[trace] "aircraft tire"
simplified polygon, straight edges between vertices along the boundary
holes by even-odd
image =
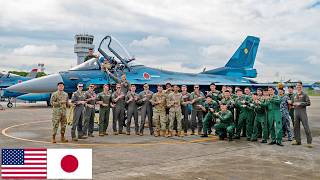
[[[13,107],[13,103],[9,102],[8,101],[7,106],[8,108],[12,108]]]

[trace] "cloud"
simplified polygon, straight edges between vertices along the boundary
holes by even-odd
[[[320,65],[320,59],[318,57],[314,56],[310,56],[306,59],[306,63],[307,62],[312,65]]]
[[[146,37],[140,40],[135,40],[130,43],[130,46],[133,46],[147,48],[161,48],[170,45],[170,42],[168,38],[166,37],[149,36]]]
[[[57,53],[58,49],[57,45],[26,45],[20,48],[16,48],[13,50],[13,54],[16,55],[32,56],[41,55],[45,55],[55,53]]]

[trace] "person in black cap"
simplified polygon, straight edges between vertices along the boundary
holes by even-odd
[[[85,101],[85,93],[83,90],[83,85],[82,83],[78,83],[77,87],[77,91],[72,94],[71,101],[74,105],[73,118],[71,132],[71,136],[73,141],[77,141],[75,130],[77,129],[79,139],[84,139],[83,134],[82,126],[84,115],[84,107],[86,102]]]
[[[97,56],[92,53],[94,53],[94,49],[93,48],[89,48],[88,55],[84,58],[84,62],[88,61],[88,60],[93,58],[97,58]]]
[[[56,143],[56,139],[55,139],[59,125],[60,123],[61,125],[61,142],[63,143],[68,142],[66,138],[65,139],[66,122],[67,124],[66,115],[66,109],[69,104],[68,103],[68,95],[65,91],[64,93],[64,84],[63,82],[59,82],[57,85],[58,87],[56,92],[52,93],[51,99],[50,100],[50,104],[51,104],[53,108],[52,117],[53,128],[52,139],[52,143]]]

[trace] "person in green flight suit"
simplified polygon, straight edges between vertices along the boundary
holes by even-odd
[[[213,113],[217,112],[218,108],[218,103],[214,100],[210,97],[212,96],[207,96],[206,101],[204,107],[202,107],[202,109],[206,114],[203,121],[203,135],[200,137],[208,137],[208,132],[210,135],[211,129],[211,127],[214,126],[215,122],[215,120],[213,114]]]
[[[264,98],[262,97],[264,96],[259,96],[258,93],[254,93],[253,96],[253,108],[255,113],[255,117],[254,124],[253,133],[251,139],[251,141],[257,141],[259,130],[258,132],[258,127],[261,126],[262,132],[262,139],[261,143],[267,143],[267,136],[268,134],[266,114],[266,103]]]
[[[85,62],[93,58],[98,58],[98,56],[93,54],[94,53],[94,49],[93,48],[89,48],[88,55],[84,58],[84,62]]]
[[[268,88],[269,96],[266,101],[267,105],[268,115],[268,120],[269,132],[271,136],[271,141],[269,144],[271,145],[276,144],[280,146],[283,146],[282,141],[282,122],[280,110],[280,106],[281,100],[279,96],[277,95],[275,95],[275,91],[273,87],[270,87]]]
[[[228,141],[232,141],[233,136],[234,132],[234,126],[232,113],[231,111],[227,109],[227,104],[222,103],[220,106],[221,111],[217,113],[214,113],[215,118],[219,119],[219,123],[217,123],[214,127],[216,131],[216,132],[219,136],[219,140],[224,140],[225,137],[228,137]]]
[[[293,103],[295,94],[294,93],[294,86],[289,86],[288,89],[288,95],[290,99],[289,104],[289,114],[291,118],[293,126],[294,128],[294,110]]]
[[[247,140],[250,141],[251,139],[251,138],[253,131],[253,125],[255,117],[254,118],[255,114],[254,111],[252,107],[253,106],[252,101],[252,96],[251,89],[248,87],[247,86],[244,90],[246,98],[247,103],[249,108],[248,107],[248,112],[247,119],[245,123],[245,129]]]
[[[241,130],[243,130],[243,126],[253,124],[253,122],[251,122],[251,112],[253,104],[252,103],[250,98],[247,97],[249,96],[243,95],[242,89],[238,89],[237,91],[237,95],[238,97],[235,103],[236,109],[237,107],[237,112],[239,112],[238,125],[237,123],[235,139],[240,139]],[[251,135],[253,135],[249,132],[252,132],[252,127],[247,127],[246,130],[247,131],[242,133],[246,134],[247,140],[250,141],[251,139]]]

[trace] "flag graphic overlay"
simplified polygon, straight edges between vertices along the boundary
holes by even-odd
[[[14,179],[18,178],[25,179],[46,179],[47,177],[47,149],[2,149],[2,157],[1,172],[1,176],[3,179],[7,178]]]

